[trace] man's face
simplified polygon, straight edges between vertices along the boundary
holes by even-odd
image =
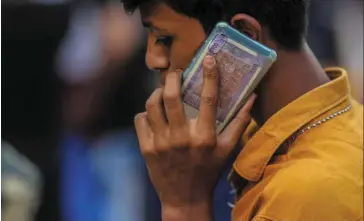
[[[187,17],[182,14],[178,13],[168,6],[162,3],[156,6],[150,14],[143,13],[143,9],[141,9],[141,13],[143,24],[149,29],[148,36],[148,44],[146,58],[146,63],[150,69],[159,70],[161,73],[161,77],[160,81],[164,86],[166,74],[177,69],[186,69],[192,60],[195,54],[206,38],[207,37],[202,26],[198,20]]]

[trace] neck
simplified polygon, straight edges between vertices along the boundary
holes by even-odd
[[[253,112],[253,117],[259,125],[262,125],[273,115],[291,102],[313,89],[329,81],[328,77],[319,63],[307,45],[305,45],[302,50],[297,52],[277,51],[278,57],[276,62],[272,67],[260,84],[257,90],[258,97]]]

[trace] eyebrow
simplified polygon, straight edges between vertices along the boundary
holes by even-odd
[[[165,32],[167,31],[154,25],[150,22],[146,21],[142,21],[142,25],[146,28],[160,32]]]

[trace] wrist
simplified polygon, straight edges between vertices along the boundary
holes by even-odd
[[[211,221],[213,220],[212,215],[213,211],[212,206],[212,200],[206,200],[206,201],[187,204],[181,205],[168,205],[162,203],[162,220],[165,221]]]

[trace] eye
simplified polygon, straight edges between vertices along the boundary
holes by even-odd
[[[158,44],[164,45],[165,46],[169,48],[170,48],[173,42],[173,36],[158,36],[155,43]]]

